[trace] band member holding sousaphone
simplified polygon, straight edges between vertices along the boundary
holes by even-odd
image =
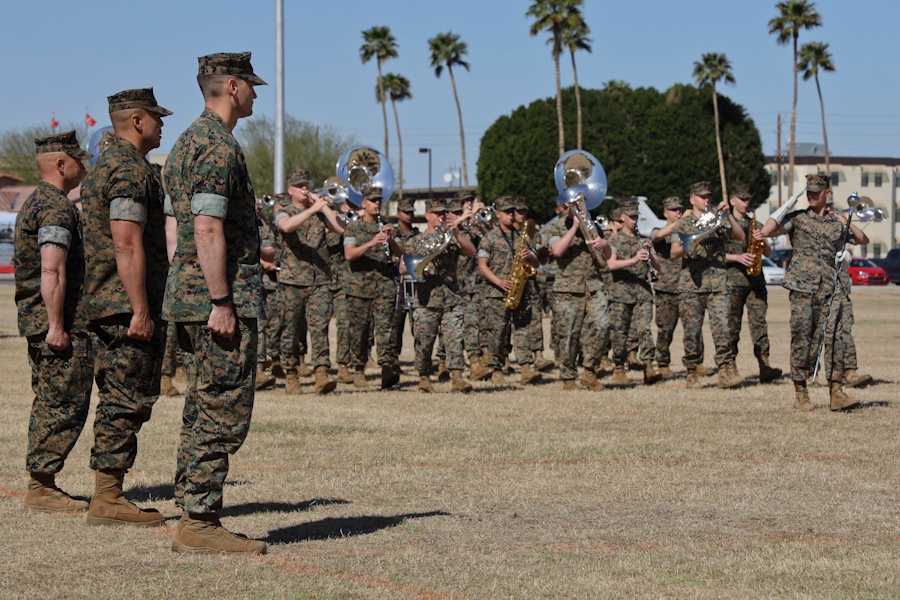
[[[687,370],[686,386],[690,389],[700,388],[697,370],[703,359],[702,328],[704,313],[709,313],[711,331],[716,350],[715,361],[718,367],[718,387],[724,389],[737,388],[743,383],[734,363],[735,357],[730,342],[731,337],[729,323],[730,304],[727,287],[725,257],[725,243],[728,238],[742,241],[745,234],[723,201],[715,212],[709,206],[712,195],[709,182],[701,180],[690,187],[690,209],[672,229],[680,238],[672,244],[671,253],[672,258],[682,258],[682,269],[679,282],[680,299],[679,310],[684,332],[684,353],[683,362]]]
[[[731,344],[733,353],[737,356],[744,309],[746,305],[749,327],[755,356],[759,365],[759,383],[767,383],[778,379],[782,374],[781,370],[770,366],[769,361],[770,346],[767,328],[767,292],[765,279],[761,271],[761,257],[771,255],[771,248],[765,240],[760,241],[750,237],[761,225],[748,210],[752,195],[747,184],[735,184],[731,190],[729,202],[734,216],[748,237],[745,241],[727,240],[726,247],[727,279],[731,306],[730,321]]]
[[[431,199],[426,202],[426,216],[427,228],[423,233],[408,240],[405,250],[404,261],[408,271],[417,278],[414,317],[415,351],[415,365],[420,377],[419,390],[426,393],[436,392],[428,374],[431,369],[431,357],[439,328],[442,333],[446,354],[446,364],[451,374],[451,391],[466,393],[472,390],[471,384],[462,377],[465,364],[463,353],[463,320],[464,304],[458,280],[458,258],[460,254],[475,256],[477,250],[467,235],[460,231],[460,226],[472,217],[471,209],[464,210],[464,214],[450,224],[446,224],[446,205],[440,199]]]

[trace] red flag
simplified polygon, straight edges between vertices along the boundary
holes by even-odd
[[[59,126],[59,122],[55,119],[54,115],[51,119],[51,121],[50,125],[52,130],[54,130]]]
[[[92,127],[96,125],[96,120],[88,113],[86,113],[85,120],[85,122],[88,127]]]

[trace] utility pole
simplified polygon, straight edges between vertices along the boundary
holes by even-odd
[[[777,146],[776,155],[777,177],[778,203],[778,207],[781,207],[782,203],[782,164],[783,162],[781,148],[781,115],[778,113],[777,120]]]

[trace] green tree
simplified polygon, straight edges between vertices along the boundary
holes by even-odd
[[[397,108],[397,103],[412,98],[409,80],[400,75],[392,73],[386,73],[383,79],[383,88],[391,100],[394,114],[398,143],[399,154],[398,191],[398,197],[403,199],[403,150],[401,133],[398,113]],[[376,85],[376,95],[379,101],[384,101],[381,96],[382,90]]]
[[[386,157],[389,157],[389,145],[388,126],[386,110],[386,100],[384,92],[382,70],[382,63],[398,56],[397,50],[398,46],[394,37],[391,33],[389,27],[383,26],[375,26],[362,32],[364,42],[360,49],[360,56],[363,64],[368,63],[372,58],[376,59],[378,74],[379,100],[382,106],[384,131],[384,146],[383,150]]]
[[[776,35],[777,44],[786,45],[791,41],[793,48],[792,60],[793,68],[793,96],[789,143],[789,167],[788,194],[793,195],[793,181],[795,152],[796,110],[798,95],[798,43],[799,33],[802,28],[808,30],[822,26],[822,20],[815,8],[815,3],[804,0],[786,0],[775,4],[779,14],[768,22],[768,30],[770,35]]]
[[[469,188],[467,169],[465,139],[462,114],[453,71],[453,66],[460,66],[469,71],[469,64],[462,58],[468,54],[467,44],[461,41],[459,35],[449,32],[439,34],[428,40],[430,55],[430,66],[434,68],[436,77],[440,78],[445,66],[449,75],[458,113],[460,133],[463,179],[465,187]]]
[[[333,127],[321,127],[286,114],[284,126],[285,163],[288,173],[301,168],[309,170],[314,180],[314,187],[318,187],[329,177],[335,175],[337,160],[345,149],[359,144],[356,139],[349,136],[343,137]],[[275,119],[260,116],[241,123],[236,133],[245,154],[249,173],[254,184],[257,196],[273,193]]]
[[[819,98],[822,122],[826,172],[830,174],[830,158],[827,135],[824,104],[818,75],[820,71],[831,72],[835,71],[828,43],[810,42],[803,45],[799,52],[799,68],[802,72],[804,81],[814,78]]]
[[[8,130],[0,134],[0,171],[21,177],[26,185],[34,185],[40,181],[40,176],[35,159],[35,139],[44,137],[57,133],[75,130],[77,138],[83,148],[87,148],[89,143],[87,127],[83,123],[78,123],[58,126],[55,130],[48,125],[36,125]]]
[[[712,92],[718,161],[723,200],[727,202],[728,196],[725,166],[720,133],[719,132],[719,120],[718,99],[716,89],[716,83],[720,80],[724,83],[734,84],[735,80],[731,72],[731,65],[725,55],[720,53],[706,53],[701,56],[701,61],[694,61],[693,77],[699,86],[710,85]]]
[[[584,22],[580,12],[583,0],[534,0],[525,16],[533,17],[534,21],[530,28],[530,36],[536,36],[543,31],[547,31],[551,34],[547,41],[550,46],[555,68],[557,124],[559,140],[559,156],[566,151],[565,142],[559,57],[562,51],[563,43],[563,32],[576,29],[579,24]]]
[[[582,109],[579,84],[575,56],[576,51],[581,50],[592,52],[591,42],[591,38],[586,36],[591,32],[582,18],[577,26],[565,29],[562,34],[562,45],[569,50],[573,69],[574,87],[577,111],[577,149],[583,149],[583,132]]]

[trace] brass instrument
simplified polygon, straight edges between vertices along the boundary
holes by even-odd
[[[388,159],[382,154],[373,148],[364,146],[357,146],[349,149],[342,154],[337,163],[336,167],[337,175],[348,183],[348,201],[357,207],[361,206],[363,196],[368,189],[374,187],[380,188],[385,199],[389,199],[393,192],[395,181],[392,167]]]
[[[757,229],[757,225],[754,212],[750,212],[746,214],[750,221],[747,236],[748,236],[747,251],[753,255],[753,261],[751,265],[747,267],[746,272],[748,276],[755,277],[760,275],[762,271],[762,260],[765,244],[763,241],[755,239],[754,234]]]
[[[728,210],[727,208],[721,211],[717,211],[712,209],[708,209],[699,217],[693,220],[692,225],[700,230],[699,232],[692,234],[679,233],[679,237],[687,257],[692,258],[696,255],[696,250],[699,244],[720,228],[727,220]]]
[[[448,225],[442,225],[432,234],[415,244],[423,253],[416,255],[406,253],[401,257],[408,273],[415,282],[422,282],[429,276],[435,274],[435,269],[432,263],[444,250],[453,238],[453,231]]]
[[[604,200],[607,188],[607,178],[602,166],[594,156],[582,150],[573,150],[565,153],[558,159],[554,173],[555,182],[560,193],[557,199],[557,204],[563,204],[572,210],[578,220],[580,230],[594,258],[601,264],[605,261],[593,247],[592,242],[603,236],[590,216],[590,210],[599,207]]]
[[[313,191],[313,194],[327,198],[334,204],[339,204],[347,200],[349,195],[347,182],[341,177],[337,176],[333,176],[326,179],[323,187]]]
[[[521,257],[522,251],[529,247],[529,240],[534,238],[536,231],[535,221],[528,219],[525,223],[517,243],[511,271],[508,279],[512,282],[512,286],[505,294],[503,300],[508,310],[515,310],[520,304],[528,279],[536,274],[536,269]]]

